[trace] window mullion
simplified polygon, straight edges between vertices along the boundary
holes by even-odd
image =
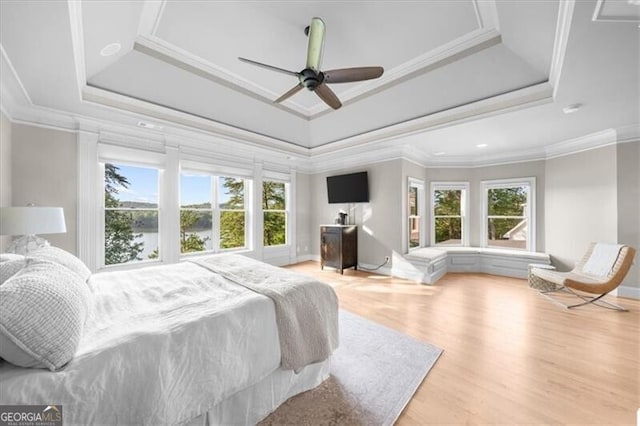
[[[220,218],[221,212],[219,206],[219,193],[218,189],[219,181],[220,177],[216,176],[211,176],[211,187],[212,195],[211,193],[212,204],[211,208],[212,218],[212,249],[216,252],[220,251]]]

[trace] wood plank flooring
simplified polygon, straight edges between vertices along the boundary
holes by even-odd
[[[618,312],[592,307],[565,310],[528,287],[526,280],[480,274],[449,274],[431,286],[349,269],[343,276],[332,270],[321,271],[318,262],[305,262],[289,268],[314,276],[332,285],[337,292],[342,308],[444,349],[444,352],[400,417],[398,425],[417,425],[438,423],[547,424],[636,424],[636,414],[640,406],[640,353],[640,301],[621,298],[609,299],[627,308],[630,312]]]

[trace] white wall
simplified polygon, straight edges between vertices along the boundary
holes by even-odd
[[[552,260],[559,270],[570,270],[584,253],[589,243],[593,241],[599,242],[616,243],[618,238],[617,187],[617,153],[616,146],[610,146],[548,160],[546,164],[546,187],[545,228],[546,250],[552,256]]]
[[[76,135],[73,133],[14,123],[11,130],[12,144],[12,169],[11,173],[12,193],[12,205],[17,206],[26,206],[29,202],[39,206],[48,206],[63,207],[67,230],[66,234],[52,234],[43,236],[53,245],[60,247],[72,253],[77,253],[76,231],[77,225],[77,160]]]
[[[618,209],[617,213],[618,231],[618,243],[630,245],[640,251],[640,141],[617,145],[617,187]],[[625,288],[636,289],[629,292],[634,293],[636,297],[640,297],[640,273],[638,265],[640,258],[637,253],[635,264],[621,285]],[[620,295],[626,295],[622,291]]]
[[[5,115],[0,112],[0,207],[8,207],[12,205],[12,178],[11,174],[12,166],[11,155],[12,137],[11,133],[12,127],[11,123]],[[12,236],[0,236],[0,252],[4,252],[6,248],[11,241]]]
[[[311,200],[311,253],[318,257],[320,253],[320,225],[333,223],[340,209],[347,210],[348,206],[344,204],[329,204],[327,199],[326,176],[364,171],[368,172],[370,203],[351,204],[356,207],[350,214],[351,223],[359,224],[358,233],[358,259],[360,264],[367,265],[378,265],[383,263],[386,256],[392,257],[394,252],[403,253],[402,238],[402,188],[403,160],[393,160],[350,169],[346,169],[312,175],[310,184]]]
[[[427,188],[431,182],[440,181],[465,181],[470,183],[470,246],[480,246],[482,239],[482,200],[481,181],[486,180],[531,177],[536,177],[536,252],[545,252],[545,172],[545,161],[532,161],[520,163],[472,168],[427,168]]]
[[[297,173],[296,184],[297,191],[296,198],[296,254],[299,259],[305,259],[309,258],[312,252],[312,248],[311,244],[312,240],[312,228],[311,219],[312,211],[311,202],[312,198],[311,193],[311,176],[303,173]]]

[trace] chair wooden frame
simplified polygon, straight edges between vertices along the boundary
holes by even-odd
[[[584,305],[593,304],[604,308],[627,312],[626,308],[601,299],[619,286],[631,268],[636,251],[633,247],[623,245],[614,264],[610,273],[605,277],[594,276],[583,272],[583,268],[591,256],[596,243],[591,243],[586,253],[571,272],[559,272],[535,268],[531,269],[531,274],[535,276],[545,284],[545,288],[539,292],[554,302],[568,309],[576,308]],[[570,305],[565,304],[550,295],[557,292],[564,292],[580,298],[582,302]],[[585,295],[581,293],[595,294],[596,296]]]

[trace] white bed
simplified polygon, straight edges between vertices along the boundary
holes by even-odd
[[[74,358],[60,371],[18,367],[6,362],[0,363],[0,404],[30,404],[63,405],[65,424],[255,424],[291,396],[316,386],[329,376],[329,359],[319,360],[296,371],[281,368],[281,342],[273,299],[246,288],[198,264],[186,262],[178,264],[95,274],[88,280],[93,296],[93,304]],[[234,256],[235,264],[246,263],[247,269],[254,271],[264,268],[273,276],[275,268],[244,257]],[[309,279],[278,268],[278,274],[285,274],[292,281],[300,280],[310,286]],[[337,327],[337,298],[334,306],[323,307],[334,319]],[[332,338],[337,346],[337,329],[329,331]],[[314,281],[316,288],[330,287]]]

